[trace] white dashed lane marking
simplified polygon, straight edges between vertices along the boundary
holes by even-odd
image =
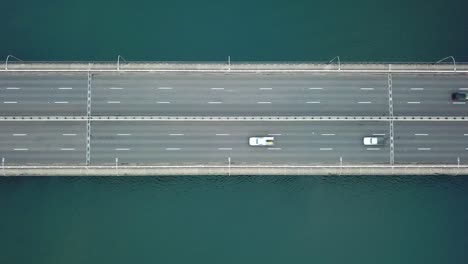
[[[127,148],[117,148],[114,150],[119,151],[127,151],[131,149]]]
[[[166,148],[166,150],[171,151],[176,151],[181,149],[179,148]]]
[[[420,102],[406,102],[409,104],[420,104]]]
[[[120,104],[120,101],[109,101],[106,103],[111,104]]]
[[[428,151],[432,149],[430,148],[417,148],[417,150],[426,151]]]
[[[159,101],[155,103],[159,104],[169,104],[172,102],[166,101]]]
[[[27,136],[27,134],[13,134],[13,136]]]
[[[410,88],[410,90],[415,91],[420,90],[424,90],[424,88]]]

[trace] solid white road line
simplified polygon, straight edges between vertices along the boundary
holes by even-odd
[[[320,104],[320,101],[307,101],[309,102],[305,102],[308,104]]]
[[[416,136],[427,136],[430,134],[413,134]]]
[[[333,150],[333,148],[320,148],[321,151],[328,151]]]
[[[427,150],[431,150],[431,148],[416,148],[419,150],[424,150],[422,151]]]
[[[259,88],[259,90],[272,90],[274,88]]]
[[[259,102],[256,103],[258,104],[271,104],[271,102],[261,101]]]
[[[231,134],[216,134],[216,136],[229,136]]]
[[[133,134],[128,134],[122,133],[124,134],[117,134],[117,136],[130,136]]]
[[[164,101],[158,101],[157,104],[169,104],[172,102]]]
[[[64,136],[75,136],[78,134],[61,134]]]
[[[424,90],[424,88],[410,88],[410,90],[416,91],[417,90]]]
[[[466,102],[452,102],[452,104],[466,104]]]
[[[360,90],[374,90],[374,88],[360,88]]]
[[[367,148],[367,150],[380,150],[380,148]]]
[[[171,90],[174,88],[170,87],[159,87],[156,89],[161,90]]]
[[[213,88],[209,88],[212,90],[223,90],[226,88],[215,87]]]
[[[212,102],[208,102],[208,104],[222,104],[222,102],[216,101],[210,101]]]
[[[281,150],[281,148],[268,148],[268,150]]]
[[[336,134],[320,134],[323,136],[334,136]]]
[[[182,136],[185,134],[168,134],[171,136]]]
[[[268,136],[281,136],[283,134],[268,134]]]
[[[175,150],[180,150],[180,148],[166,148],[166,150],[170,151]]]
[[[27,134],[13,134],[13,136],[27,136]]]
[[[420,104],[420,102],[406,102],[409,104]]]
[[[76,149],[74,148],[62,148],[59,150],[66,151],[72,151]]]
[[[127,151],[131,149],[128,148],[115,148],[116,151]]]
[[[18,102],[14,101],[5,101],[2,103],[9,104],[15,104]]]
[[[232,150],[232,148],[218,148],[218,150]]]
[[[70,87],[60,87],[57,89],[62,90],[71,90],[74,88]]]
[[[122,90],[125,88],[117,87],[111,87],[108,89],[113,90]]]
[[[359,102],[356,103],[360,104],[370,104],[373,102],[366,101],[363,101]]]
[[[15,148],[12,150],[17,151],[27,151],[30,149],[26,148]]]
[[[5,89],[10,90],[19,90],[22,88],[16,87],[8,87]]]
[[[64,101],[58,101],[53,103],[57,104],[67,104],[70,102]]]
[[[310,90],[323,90],[323,88],[315,87],[317,88],[307,88]]]
[[[109,101],[106,103],[111,104],[120,104],[120,101]]]

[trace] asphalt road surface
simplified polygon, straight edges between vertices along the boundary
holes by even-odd
[[[121,164],[164,164],[171,165],[194,164],[225,164],[230,156],[232,164],[336,164],[340,164],[340,156],[344,164],[388,164],[390,155],[389,140],[389,123],[380,121],[365,122],[349,121],[332,121],[252,122],[230,121],[225,122],[211,121],[202,122],[186,121],[94,121],[91,126],[91,163],[95,165],[104,164],[115,164],[115,158]],[[30,121],[2,121],[0,128],[0,155],[5,158],[6,164],[84,164],[86,159],[86,121],[69,121],[65,122],[49,121],[34,122]],[[436,122],[416,121],[395,121],[395,164],[430,163],[456,164],[459,157],[462,164],[468,162],[468,123],[461,122],[440,121]],[[263,147],[248,147],[248,138],[252,136],[275,136],[275,146]],[[362,145],[362,137],[372,135],[382,136],[387,140],[383,146],[371,147]]]
[[[451,102],[450,94],[455,91],[468,91],[468,76],[456,74],[392,74],[390,83],[388,74],[323,74],[311,73],[289,74],[222,74],[192,73],[101,73],[91,75],[91,116],[351,116],[389,116],[389,83],[392,88],[394,116],[468,116],[468,104]],[[91,121],[91,165],[114,164],[117,158],[119,164],[226,164],[231,157],[231,164],[345,164],[390,164],[390,126],[388,121],[243,121]],[[88,75],[84,73],[0,73],[0,116],[87,116]],[[0,121],[0,154],[7,164],[86,164],[86,121]],[[434,163],[454,164],[468,162],[468,124],[462,121],[394,121],[394,152],[395,164]],[[275,145],[270,147],[248,147],[249,136],[275,136]],[[385,145],[376,147],[367,147],[362,144],[362,136],[378,135],[385,137]]]
[[[91,84],[92,116],[124,115],[129,116],[277,116],[311,115],[316,116],[389,116],[389,91],[388,76],[384,74],[327,74],[309,73],[287,74],[235,74],[181,73],[93,73]],[[0,114],[14,116],[41,115],[86,115],[87,91],[87,73],[0,73]],[[437,75],[393,74],[392,80],[394,115],[409,116],[468,116],[468,104],[451,102],[450,93],[459,90],[468,90],[468,77],[464,75]]]

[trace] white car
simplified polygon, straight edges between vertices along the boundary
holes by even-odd
[[[274,145],[274,137],[250,137],[249,140],[249,145],[252,146],[270,146]]]
[[[382,137],[377,137],[373,136],[375,137],[364,137],[363,140],[363,144],[367,146],[372,146],[383,145],[384,141],[384,138]]]

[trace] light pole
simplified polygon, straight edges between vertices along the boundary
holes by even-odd
[[[116,175],[119,176],[118,167],[118,159],[116,156],[115,161]]]
[[[342,174],[342,168],[343,164],[342,157],[340,157],[340,177]]]

